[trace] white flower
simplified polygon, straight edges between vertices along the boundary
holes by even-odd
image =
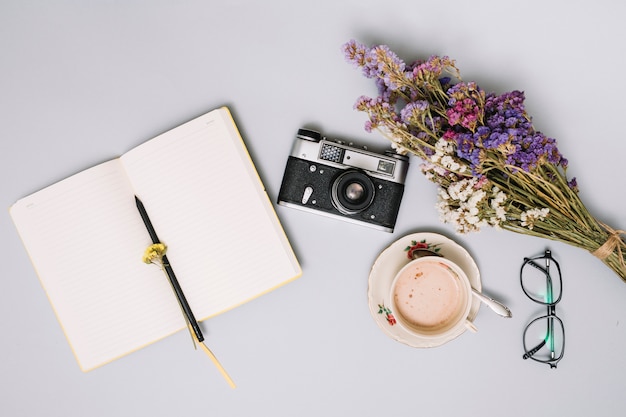
[[[465,172],[467,167],[465,165],[461,165],[454,157],[455,153],[455,149],[453,144],[447,140],[440,138],[435,145],[435,152],[431,156],[429,161],[433,164],[437,164],[449,171],[456,172]]]
[[[496,215],[489,219],[489,223],[493,226],[498,227],[506,220],[506,211],[504,207],[504,204],[507,198],[506,194],[502,191],[500,191],[498,187],[494,186],[492,190],[493,196],[490,203],[491,207],[494,211]]]
[[[479,180],[475,178],[461,180],[453,183],[446,190],[440,189],[438,195],[439,199],[437,206],[440,216],[440,220],[446,223],[453,224],[459,233],[467,233],[473,231],[477,231],[483,226],[489,223],[482,218],[481,206],[486,204],[487,193],[483,190],[474,188]]]
[[[521,221],[521,226],[525,226],[532,230],[537,221],[542,221],[546,218],[549,213],[549,208],[544,208],[540,209],[536,208],[535,209],[531,209],[521,213],[520,217]]]
[[[454,147],[452,143],[442,138],[441,138],[436,142],[435,147],[436,153],[438,153],[441,155],[450,155],[454,154]]]
[[[428,179],[432,181],[436,177],[444,177],[449,173],[445,169],[438,165],[429,163],[424,163],[420,165],[420,167],[423,173]]]
[[[461,165],[454,160],[451,156],[447,155],[442,158],[441,159],[441,163],[443,166],[451,171],[458,171],[461,167]]]
[[[396,152],[397,153],[401,155],[405,155],[409,153],[409,150],[403,146],[398,142],[394,141],[392,141],[391,144],[391,148],[395,150]]]

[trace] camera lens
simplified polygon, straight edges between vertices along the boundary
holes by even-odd
[[[332,201],[335,208],[344,214],[355,214],[361,212],[371,205],[374,198],[375,190],[373,182],[367,175],[360,171],[351,170],[343,173],[336,178],[332,186]]]
[[[355,202],[360,200],[363,196],[365,192],[365,190],[361,184],[357,183],[352,183],[346,187],[346,190],[345,195],[348,200]]]

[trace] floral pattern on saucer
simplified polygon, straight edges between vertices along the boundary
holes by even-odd
[[[378,314],[384,314],[388,324],[392,326],[396,324],[397,322],[391,310],[383,304],[378,305],[379,309]]]
[[[431,251],[438,254],[441,249],[441,243],[431,243],[426,240],[427,239],[423,239],[419,241],[413,240],[411,241],[411,245],[406,247],[405,250],[407,252],[407,256],[409,260],[414,260],[414,252],[421,250],[426,250]]]
[[[424,249],[435,252],[459,265],[467,275],[473,288],[480,291],[482,287],[478,268],[469,253],[454,241],[436,233],[415,233],[397,240],[381,253],[372,267],[368,282],[368,301],[371,314],[378,325],[386,335],[393,339],[410,346],[423,348],[439,346],[461,335],[466,329],[461,329],[458,333],[444,338],[431,338],[427,339],[410,333],[400,326],[395,325],[396,319],[393,312],[389,307],[392,303],[389,298],[392,282],[397,272],[413,258],[413,251]],[[468,318],[471,322],[476,316],[480,307],[480,301],[474,298]]]

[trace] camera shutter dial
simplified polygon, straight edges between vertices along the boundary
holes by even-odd
[[[337,210],[344,214],[355,214],[361,212],[371,205],[374,199],[375,193],[375,188],[373,182],[367,175],[360,171],[350,170],[339,175],[333,182],[331,192],[333,204]]]

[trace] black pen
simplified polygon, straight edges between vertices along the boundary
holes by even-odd
[[[204,338],[198,323],[195,318],[192,311],[178,282],[166,255],[162,255],[162,261],[163,265],[179,303],[188,321],[194,332],[198,342],[202,342]],[[153,244],[161,243],[151,222],[144,206],[140,199],[135,195],[136,204],[143,221],[147,229]]]

